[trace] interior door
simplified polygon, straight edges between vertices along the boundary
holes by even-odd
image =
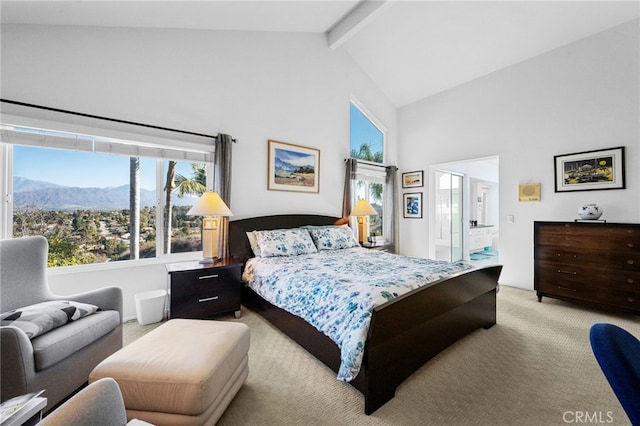
[[[463,177],[462,175],[442,170],[435,170],[435,228],[436,260],[454,261],[463,260],[463,228],[462,224],[463,212]]]

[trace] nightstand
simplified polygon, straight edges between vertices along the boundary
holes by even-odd
[[[391,247],[391,245],[387,244],[373,244],[366,242],[368,243],[362,243],[361,246],[365,248],[375,250],[388,252]]]
[[[208,319],[218,315],[233,312],[238,319],[241,314],[241,274],[242,264],[239,260],[228,258],[230,259],[221,259],[212,264],[201,264],[197,261],[166,264],[168,275],[167,287],[169,312],[168,318]]]

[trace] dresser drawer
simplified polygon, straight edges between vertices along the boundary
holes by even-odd
[[[602,262],[602,251],[598,250],[590,250],[551,246],[541,245],[536,247],[535,252],[535,260],[567,264],[590,264]]]
[[[535,243],[539,245],[543,245],[555,247],[559,247],[579,249],[591,249],[595,250],[603,248],[603,245],[608,246],[608,240],[597,239],[592,235],[559,234],[548,234],[546,235],[537,235]]]
[[[601,301],[601,303],[609,305],[626,309],[632,310],[637,312],[640,311],[640,294],[637,292],[626,291],[614,289],[608,292],[606,299]]]
[[[631,238],[636,240],[636,241],[640,240],[640,228],[636,226],[626,226],[622,225],[620,226],[611,226],[608,230],[608,234],[613,237],[618,237]]]
[[[603,283],[609,287],[621,289],[627,291],[632,291],[636,292],[640,294],[640,272],[636,271],[620,270],[609,270],[609,275],[607,280]]]
[[[536,226],[536,234],[541,237],[544,237],[554,235],[564,235],[585,236],[589,237],[594,235],[594,232],[591,226],[580,223],[546,223],[541,226]]]
[[[607,266],[612,269],[617,269],[633,271],[640,271],[640,252],[609,252]]]
[[[617,251],[630,252],[640,252],[640,235],[631,235],[627,236],[611,236],[608,238],[608,242],[607,246],[609,250]]]
[[[572,265],[560,263],[546,262],[537,262],[535,269],[535,280],[537,285],[536,290],[540,286],[549,283],[555,285],[560,282],[567,286],[572,287],[577,286],[586,287],[594,284],[591,283],[599,283],[609,278],[610,272],[606,269],[593,267],[588,264],[574,264]]]

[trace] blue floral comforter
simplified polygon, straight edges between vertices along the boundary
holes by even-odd
[[[350,381],[356,377],[360,369],[366,339],[373,308],[412,290],[464,270],[471,269],[469,264],[462,262],[453,263],[401,256],[362,248],[321,251],[317,253],[295,256],[259,258],[252,258],[246,264],[243,279],[254,291],[273,304],[304,319],[333,340],[341,350],[341,363],[338,375],[339,380]]]

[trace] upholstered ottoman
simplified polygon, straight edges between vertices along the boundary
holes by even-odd
[[[90,373],[89,383],[104,377],[111,377],[116,380],[122,393],[129,421],[135,418],[158,425],[214,425],[221,416],[248,376],[249,329],[245,324],[236,322],[202,320],[172,319],[108,357]]]

